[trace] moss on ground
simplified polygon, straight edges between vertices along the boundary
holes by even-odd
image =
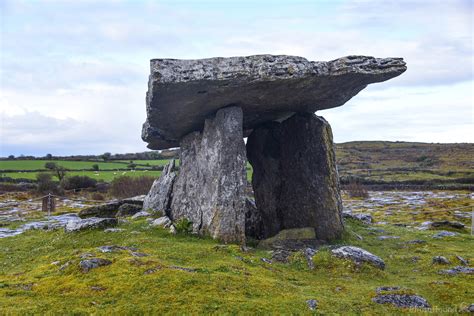
[[[0,314],[40,314],[53,312],[63,314],[136,314],[149,313],[194,314],[198,313],[235,314],[311,314],[305,300],[314,299],[318,301],[318,312],[326,314],[398,314],[401,310],[390,305],[380,305],[372,302],[377,286],[400,286],[425,297],[431,305],[442,310],[464,308],[471,303],[474,284],[472,276],[466,275],[449,276],[437,274],[439,270],[447,267],[431,264],[432,256],[445,255],[451,262],[451,266],[459,265],[455,255],[474,261],[473,244],[474,238],[465,233],[458,236],[438,240],[431,238],[433,231],[421,231],[388,225],[381,227],[386,232],[380,233],[369,227],[348,220],[344,239],[336,243],[359,246],[383,258],[387,268],[382,271],[368,265],[357,266],[350,262],[332,257],[328,247],[322,248],[314,257],[315,270],[309,270],[302,255],[293,255],[290,264],[265,263],[260,260],[271,256],[261,249],[243,253],[237,245],[220,245],[214,240],[189,236],[174,236],[162,229],[149,227],[143,219],[119,225],[125,231],[109,233],[97,229],[68,235],[62,231],[30,231],[18,236],[0,239]],[[113,264],[82,273],[79,268],[80,254],[91,253],[98,257],[110,259]],[[97,246],[114,245],[137,247],[139,252],[148,254],[148,257],[134,257],[127,250],[110,253],[99,253]],[[378,240],[380,234],[400,236],[400,239]],[[426,244],[406,244],[413,239],[427,240]],[[193,269],[186,272],[176,267]]]

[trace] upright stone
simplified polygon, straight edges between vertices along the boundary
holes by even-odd
[[[328,123],[322,118],[310,113],[299,113],[280,123],[274,122],[255,129],[249,137],[247,144],[247,154],[254,170],[252,182],[258,211],[263,220],[263,237],[270,237],[284,229],[310,227],[314,227],[317,239],[326,240],[331,240],[339,237],[343,231],[342,209],[331,129]]]
[[[216,112],[215,116],[205,120],[203,132],[193,132],[185,136],[180,143],[181,150],[180,155],[181,162],[180,171],[173,187],[173,197],[170,216],[175,221],[185,217],[193,223],[193,231],[200,234],[208,234],[225,242],[245,242],[245,221],[246,201],[245,197],[246,179],[246,157],[242,126],[243,113],[240,107],[227,107]]]
[[[150,212],[150,210],[157,212],[161,212],[165,215],[169,215],[169,211],[171,202],[173,184],[177,175],[173,171],[175,167],[175,161],[171,160],[164,168],[162,173],[160,177],[156,180],[154,182],[149,192],[146,196],[143,203],[143,210]]]

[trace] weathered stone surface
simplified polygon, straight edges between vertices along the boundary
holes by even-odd
[[[245,236],[253,238],[259,240],[264,238],[263,231],[263,221],[261,217],[261,213],[258,211],[254,201],[246,197],[245,221]]]
[[[450,221],[444,220],[446,221],[436,221],[431,223],[430,226],[432,228],[438,228],[442,227],[449,228],[461,229],[465,227],[465,226],[463,223],[454,221]]]
[[[90,207],[82,209],[78,214],[78,216],[82,218],[93,217],[110,218],[115,217],[117,212],[118,212],[119,207],[123,204],[121,201],[114,201],[116,202],[112,202],[95,206]]]
[[[343,216],[344,218],[348,218],[360,221],[364,223],[365,224],[370,225],[373,221],[373,219],[371,215],[367,213],[353,213],[350,211],[343,211]]]
[[[99,266],[104,266],[112,264],[112,261],[108,260],[109,259],[97,258],[90,258],[92,259],[88,259],[80,261],[79,265],[83,273],[84,272],[85,273],[90,271],[91,269],[101,267]]]
[[[142,206],[136,204],[124,203],[118,208],[118,212],[116,213],[116,217],[124,217],[131,216],[141,211],[142,207]]]
[[[160,177],[156,180],[154,182],[149,192],[146,196],[143,203],[143,210],[150,212],[160,212],[164,215],[169,214],[169,210],[171,205],[172,195],[172,188],[177,174],[173,171],[175,167],[175,161],[173,158],[164,169]]]
[[[380,82],[396,77],[406,70],[405,64],[401,58],[377,58],[362,56],[349,56],[327,62],[311,62],[302,57],[290,56],[259,55],[244,57],[216,58],[193,60],[161,59],[150,60],[151,72],[149,77],[147,97],[147,120],[143,126],[142,137],[150,149],[161,149],[179,146],[180,139],[191,132],[202,130],[207,117],[221,108],[231,105],[242,107],[244,130],[252,129],[267,121],[280,120],[296,112],[313,112],[342,105],[371,83]]]
[[[308,308],[312,311],[316,310],[318,306],[318,301],[314,299],[311,299],[306,301]]]
[[[129,197],[131,198],[126,198],[120,201],[123,203],[126,203],[131,204],[138,205],[142,206],[144,202],[144,200],[146,196],[144,195],[138,195],[140,196]]]
[[[161,227],[166,228],[170,227],[172,223],[169,217],[165,216],[158,218],[152,221],[150,225],[154,226],[158,226]]]
[[[375,303],[382,304],[391,304],[403,308],[429,308],[430,306],[426,300],[422,297],[417,295],[405,294],[382,294],[378,295],[372,299]]]
[[[363,249],[357,247],[351,246],[343,246],[332,250],[332,254],[337,257],[351,260],[357,263],[361,263],[365,262],[373,265],[374,266],[383,270],[385,268],[385,264],[383,260],[379,257]]]
[[[455,275],[458,274],[474,274],[474,268],[462,266],[457,266],[451,269],[441,270],[438,272],[441,274]]]
[[[343,230],[342,211],[342,205],[331,130],[329,125],[324,119],[313,114],[299,113],[280,123],[272,122],[255,129],[249,137],[247,144],[247,156],[253,168],[252,184],[255,195],[256,204],[263,223],[263,237],[275,236],[281,229],[308,227],[314,227],[318,240],[330,240],[340,237]]]
[[[445,231],[440,231],[432,236],[432,238],[440,238],[449,237],[453,237],[458,235],[459,234],[455,232]]]
[[[151,216],[151,214],[145,211],[141,211],[135,214],[130,218],[134,219],[138,219],[139,218]]]
[[[446,257],[442,256],[436,256],[432,258],[432,263],[435,264],[450,264],[450,262]]]
[[[258,245],[261,248],[270,248],[277,249],[296,250],[303,249],[309,247],[316,247],[318,244],[316,237],[315,231],[313,227],[305,227],[303,228],[297,228],[287,229],[281,230],[278,234],[267,239],[261,240]]]
[[[206,120],[203,132],[193,132],[182,139],[180,155],[180,171],[173,186],[173,197],[171,205],[170,218],[175,221],[185,217],[193,223],[193,231],[200,234],[208,234],[225,242],[245,241],[245,189],[247,184],[246,175],[246,164],[245,145],[243,141],[242,120],[242,110],[238,107],[228,107],[217,111],[215,116]]]
[[[66,224],[65,231],[68,232],[72,232],[84,230],[88,229],[103,228],[111,227],[116,226],[118,222],[117,219],[113,218],[98,218],[92,217],[92,218],[70,221]]]

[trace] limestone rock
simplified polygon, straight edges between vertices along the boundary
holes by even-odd
[[[120,201],[123,203],[132,204],[136,205],[143,206],[144,201],[145,197],[145,195],[138,195],[140,196],[129,197],[131,198],[126,198]]]
[[[201,234],[208,234],[225,242],[243,242],[245,238],[245,191],[247,183],[246,176],[246,164],[245,145],[243,141],[242,120],[242,110],[238,107],[228,107],[218,111],[214,116],[206,120],[203,132],[194,132],[181,139],[180,164],[180,171],[173,185],[173,197],[171,205],[170,217],[174,222],[184,217],[193,223],[193,232]]]
[[[317,309],[318,303],[318,301],[314,299],[311,299],[306,301],[308,308],[313,311]]]
[[[458,235],[458,233],[447,231],[441,231],[437,233],[432,236],[434,238],[440,238],[449,237],[453,237]]]
[[[375,303],[382,304],[391,304],[403,308],[429,308],[430,306],[426,300],[422,297],[417,295],[407,294],[380,294],[372,299]]]
[[[108,203],[82,209],[78,214],[79,217],[84,218],[93,217],[110,218],[115,217],[117,212],[118,212],[119,207],[123,204],[121,201],[116,201]]]
[[[466,226],[464,224],[460,222],[452,221],[444,220],[446,221],[436,221],[431,223],[430,226],[432,228],[437,228],[442,227],[449,228],[462,229]]]
[[[371,264],[376,267],[380,269],[384,270],[385,264],[383,260],[379,257],[363,249],[357,247],[351,246],[343,246],[332,250],[332,254],[337,257],[351,260],[357,263],[365,262]]]
[[[474,268],[462,266],[457,266],[451,269],[443,270],[439,270],[439,274],[446,274],[450,275],[463,274],[474,274]]]
[[[112,261],[108,260],[109,259],[97,258],[90,258],[92,259],[87,259],[80,261],[79,265],[83,273],[89,272],[92,269],[97,268],[101,266],[104,266],[112,264]]]
[[[92,218],[70,221],[66,224],[65,231],[68,232],[72,232],[84,230],[88,229],[103,228],[111,227],[116,226],[118,222],[117,219],[113,218],[98,218],[92,217]]]
[[[191,132],[201,130],[208,115],[228,105],[235,105],[242,108],[244,130],[252,129],[264,122],[282,119],[295,112],[309,112],[341,106],[371,83],[380,82],[396,77],[406,70],[405,64],[401,58],[377,58],[362,56],[349,56],[327,62],[313,62],[301,57],[291,56],[257,55],[245,57],[213,58],[196,60],[156,59],[150,61],[151,73],[149,77],[147,97],[147,120],[143,126],[142,137],[150,149],[162,149],[179,146],[179,140]]]
[[[147,217],[151,215],[151,214],[145,211],[141,211],[135,214],[130,218],[135,219],[136,219],[144,217]]]
[[[151,224],[153,226],[157,226],[166,228],[170,227],[172,223],[168,216],[164,216],[162,217],[161,217],[152,221]]]
[[[118,208],[118,212],[116,213],[116,217],[123,217],[132,216],[142,210],[142,206],[136,204],[124,203]]]
[[[446,257],[442,256],[436,256],[432,258],[432,263],[435,264],[450,264],[449,260]]]
[[[262,126],[254,130],[247,140],[247,156],[253,168],[252,186],[254,191],[257,208],[261,215],[263,226],[263,237],[273,236],[283,229],[307,227],[314,227],[317,239],[324,240],[331,240],[340,237],[343,230],[342,211],[342,203],[340,195],[338,174],[336,167],[331,128],[324,119],[313,114],[299,112],[281,123],[273,122]]]
[[[360,221],[364,223],[365,224],[370,225],[373,221],[373,219],[371,215],[366,213],[353,213],[350,211],[343,211],[343,216],[344,218],[348,218]]]
[[[173,185],[177,174],[173,171],[175,167],[175,161],[173,158],[164,169],[160,177],[156,180],[154,182],[149,192],[146,196],[143,203],[143,209],[150,212],[151,211],[160,212],[164,215],[169,214],[169,210],[171,205],[172,191]]]

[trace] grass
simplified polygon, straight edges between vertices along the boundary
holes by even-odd
[[[91,169],[94,164],[99,165],[99,169],[112,169],[127,168],[127,163],[107,162],[83,161],[75,161],[53,160],[4,160],[0,162],[0,170],[34,170],[45,169],[44,165],[48,162],[53,162],[68,169],[74,170],[87,169]]]
[[[319,251],[314,258],[315,270],[309,270],[300,255],[294,256],[290,264],[266,264],[259,259],[270,255],[262,249],[244,253],[235,245],[218,247],[218,241],[190,236],[173,236],[163,229],[151,228],[142,220],[121,224],[122,233],[109,233],[98,230],[67,234],[62,231],[31,231],[15,237],[0,239],[2,251],[0,257],[0,314],[41,314],[49,312],[72,314],[140,314],[144,313],[163,314],[236,314],[309,314],[305,300],[316,299],[319,303],[318,311],[325,314],[398,314],[401,310],[389,305],[379,305],[371,301],[377,286],[401,286],[426,298],[431,305],[441,309],[465,307],[471,303],[474,284],[471,277],[465,275],[451,276],[440,275],[437,271],[446,267],[431,265],[432,256],[444,255],[455,264],[455,254],[474,261],[473,238],[467,234],[440,240],[431,239],[432,231],[417,231],[395,226],[384,226],[385,234],[401,236],[398,240],[379,240],[371,228],[352,221],[346,223],[346,235],[339,243],[360,246],[383,258],[387,266],[384,272],[367,265],[358,267],[350,262],[332,257],[327,248]],[[80,254],[87,252],[112,260],[112,265],[95,269],[86,274],[79,271]],[[146,257],[133,258],[128,251],[104,254],[97,251],[96,246],[115,245],[138,247],[139,251],[150,255]],[[427,244],[411,245],[405,242],[414,239],[425,239]],[[176,270],[173,266],[192,268],[195,272]],[[71,264],[61,272],[59,267],[67,262]],[[143,272],[155,268],[156,272],[148,274]],[[363,240],[355,239],[355,234],[362,236]],[[415,263],[412,257],[420,257]]]

